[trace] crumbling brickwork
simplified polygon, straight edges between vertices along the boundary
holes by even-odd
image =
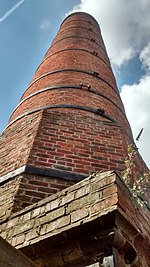
[[[66,266],[77,261],[88,259],[89,263],[93,260],[97,250],[103,251],[104,255],[110,253],[112,244],[117,249],[122,261],[128,256],[129,246],[132,245],[130,249],[132,254],[136,249],[136,260],[141,265],[129,265],[133,266],[148,267],[150,256],[149,251],[150,247],[149,224],[149,211],[138,206],[127,188],[117,174],[113,172],[106,172],[93,175],[78,183],[39,202],[26,208],[12,216],[9,221],[1,220],[0,226],[1,236],[32,259],[40,258],[44,261],[42,266]],[[102,243],[107,240],[107,246]],[[46,242],[47,246],[41,246]],[[90,234],[93,238],[89,239]],[[130,261],[135,261],[134,256],[133,259]],[[122,263],[124,267],[127,266]]]

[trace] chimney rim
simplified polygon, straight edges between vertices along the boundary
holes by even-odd
[[[77,11],[75,12],[74,12],[66,16],[62,22],[60,26],[61,27],[65,21],[69,18],[74,15],[86,15],[90,17],[97,25],[100,29],[98,21],[90,14],[86,12],[81,11]]]

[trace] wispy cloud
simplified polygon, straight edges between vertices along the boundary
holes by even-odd
[[[0,18],[0,23],[1,23],[11,15],[17,8],[23,4],[26,0],[22,0],[17,3],[9,10],[1,17]]]
[[[45,19],[44,19],[41,24],[40,27],[40,29],[45,30],[47,30],[49,28],[50,24],[51,24],[49,20]]]

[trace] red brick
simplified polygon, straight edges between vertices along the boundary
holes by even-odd
[[[116,193],[117,193],[117,185],[116,184],[112,184],[114,185],[110,186],[107,188],[103,190],[103,196],[104,198],[112,195]]]
[[[92,215],[96,213],[106,209],[112,206],[117,204],[118,200],[118,198],[116,194],[112,196],[108,198],[107,198],[104,200],[97,203],[92,207],[91,208],[91,213]]]

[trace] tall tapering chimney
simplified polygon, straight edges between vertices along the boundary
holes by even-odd
[[[3,205],[8,208],[6,217],[12,212],[22,208],[62,189],[88,176],[90,172],[109,170],[114,170],[121,172],[124,168],[124,162],[127,152],[127,148],[128,144],[134,143],[129,123],[126,117],[124,109],[103,41],[98,23],[91,15],[81,12],[77,12],[67,17],[63,22],[51,46],[37,70],[32,80],[13,113],[5,130],[0,138],[0,178],[2,191],[6,193],[6,197]],[[147,168],[138,154],[137,167],[138,173],[142,173]]]

